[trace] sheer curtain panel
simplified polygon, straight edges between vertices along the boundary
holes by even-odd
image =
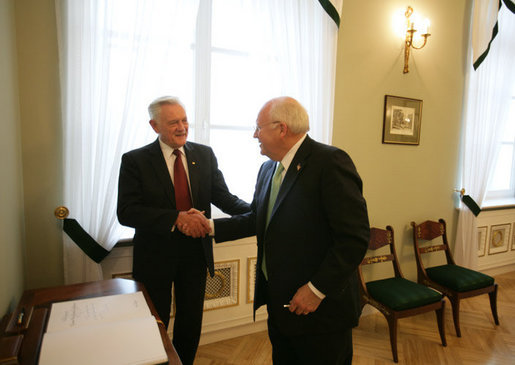
[[[56,0],[59,41],[62,114],[64,133],[64,203],[69,209],[71,214],[95,240],[110,251],[122,235],[122,227],[117,223],[116,208],[118,173],[121,156],[124,152],[153,140],[154,136],[148,124],[147,105],[163,87],[164,82],[177,87],[169,92],[184,92],[182,87],[190,80],[181,80],[183,72],[189,69],[182,66],[191,62],[191,33],[189,38],[184,24],[195,17],[195,2],[190,0],[180,1],[148,1],[96,0],[74,1]],[[102,279],[101,267],[89,258],[63,232],[65,284]],[[182,60],[169,62],[173,57],[171,46],[165,44],[174,45],[177,52],[186,52]],[[159,22],[162,12],[168,13],[167,22]]]
[[[467,81],[463,122],[463,134],[461,156],[461,186],[465,188],[467,192],[481,207],[485,197],[488,180],[494,167],[494,162],[499,151],[499,143],[507,118],[515,83],[515,69],[512,64],[515,59],[515,15],[502,6],[499,13],[498,22],[499,32],[496,38],[491,42],[489,54],[475,71],[470,66],[467,76]],[[473,269],[477,269],[477,227],[475,217],[469,209],[460,203],[455,250],[455,259],[459,264]],[[474,16],[482,16],[474,11]]]

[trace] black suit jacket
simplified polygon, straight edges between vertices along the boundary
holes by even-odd
[[[340,149],[316,142],[307,136],[297,152],[283,179],[269,224],[266,229],[266,216],[270,186],[276,163],[272,161],[265,162],[259,172],[251,212],[234,217],[215,220],[215,241],[220,242],[257,234],[258,250],[255,288],[254,311],[265,303],[270,317],[285,334],[297,334],[335,331],[356,326],[361,312],[356,271],[367,250],[369,237],[369,225],[366,204],[362,194],[362,182],[350,157]],[[298,316],[282,306],[288,303],[298,289],[309,281],[326,296],[316,311],[306,316]],[[265,247],[268,278],[267,286],[261,270],[263,247]]]
[[[123,154],[120,170],[117,214],[121,224],[135,228],[133,263],[133,276],[139,280],[161,278],[167,273],[168,258],[174,254],[175,245],[189,239],[177,230],[171,231],[179,213],[175,206],[175,194],[173,184],[158,140],[146,146]],[[249,212],[249,204],[229,192],[222,173],[218,168],[216,157],[210,147],[188,141],[183,148],[187,159],[193,207],[204,212],[207,217],[211,217],[211,203],[230,215]],[[210,275],[214,274],[212,238],[208,236],[201,239],[205,259]]]

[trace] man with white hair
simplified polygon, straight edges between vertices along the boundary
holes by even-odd
[[[254,311],[266,303],[268,314],[268,330],[273,349],[273,364],[350,364],[352,360],[352,328],[357,325],[361,311],[356,270],[367,250],[369,237],[369,225],[366,204],[362,194],[362,182],[349,155],[338,148],[316,142],[307,135],[309,120],[307,112],[298,101],[289,97],[280,97],[268,101],[258,114],[254,136],[259,140],[261,153],[271,159],[262,165],[258,177],[250,213],[214,220],[214,232],[216,243],[257,234],[258,250],[255,286]]]
[[[249,212],[249,205],[229,192],[222,173],[218,168],[216,157],[210,147],[187,141],[189,124],[183,104],[176,97],[160,97],[149,105],[150,124],[159,137],[152,143],[123,155],[120,169],[118,203],[118,218],[121,224],[135,228],[133,262],[133,277],[144,284],[166,328],[170,319],[172,283],[174,287],[176,309],[173,333],[173,344],[184,365],[193,364],[200,337],[207,268],[212,277],[214,273],[212,238],[207,235],[210,229],[206,218],[211,216],[211,203],[230,215]],[[187,230],[190,237],[182,234]]]

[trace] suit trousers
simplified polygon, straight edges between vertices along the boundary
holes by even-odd
[[[319,333],[305,333],[297,335],[286,334],[282,331],[280,326],[275,323],[269,312],[268,321],[268,332],[270,341],[272,345],[272,359],[274,365],[311,365],[315,364],[334,365],[351,365],[353,356],[352,328],[335,331]],[[267,301],[271,294],[268,286],[268,282],[265,281]]]
[[[168,327],[171,309],[172,283],[174,287],[175,311],[172,342],[183,364],[188,365],[193,364],[199,341],[201,332],[204,296],[205,292],[207,269],[200,240],[195,240],[186,238],[175,245],[180,245],[169,259],[168,276],[155,280],[142,280],[159,315],[164,324]]]
[[[352,329],[336,332],[307,334],[290,336],[284,335],[276,325],[275,326],[269,318],[268,323],[268,331],[270,340],[272,344],[272,357],[274,365],[311,365],[315,364],[334,365],[351,365],[353,354],[352,341]]]

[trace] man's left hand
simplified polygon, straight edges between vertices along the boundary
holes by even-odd
[[[306,315],[312,312],[316,311],[322,300],[309,288],[308,283],[299,288],[291,300],[289,304],[289,308],[290,312],[294,312],[298,315]]]

